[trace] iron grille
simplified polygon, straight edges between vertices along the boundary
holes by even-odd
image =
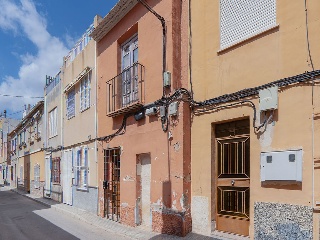
[[[105,207],[105,216],[109,219],[116,221],[120,221],[120,148],[113,149],[108,149],[104,150],[104,185]]]
[[[137,105],[141,105],[144,101],[144,66],[138,63],[134,63],[132,66],[124,70],[118,75],[105,83],[107,83],[107,113],[109,114],[125,108],[128,108]]]
[[[250,173],[249,164],[248,162],[250,158],[249,150],[250,144],[249,136],[240,136],[242,137],[237,137],[223,138],[217,139],[218,149],[217,148],[218,154],[218,178],[232,178],[236,177],[249,178]]]
[[[249,199],[250,191],[248,187],[218,187],[218,204],[219,208],[218,210],[218,214],[228,215],[249,218]]]

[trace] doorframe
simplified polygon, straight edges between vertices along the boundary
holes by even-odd
[[[211,180],[211,220],[214,224],[213,223],[214,229],[211,230],[224,231],[218,229],[218,152],[218,148],[217,139],[220,138],[216,136],[216,126],[222,124],[227,123],[238,122],[246,120],[248,121],[248,125],[249,131],[247,134],[241,134],[243,135],[247,135],[250,141],[251,137],[250,118],[246,117],[247,118],[237,118],[219,122],[215,122],[211,124],[211,131],[212,129],[211,138]],[[249,235],[250,221],[250,214],[247,219],[248,223],[247,235]],[[249,169],[249,178],[247,179],[249,183],[249,191],[250,191],[251,180],[250,167]],[[249,192],[249,213],[251,212],[251,195]],[[250,162],[251,154],[251,144],[250,142],[249,159],[249,163],[251,166],[251,160]],[[230,218],[244,218],[242,217],[236,217],[230,216]],[[238,234],[231,231],[228,233],[234,234]],[[241,135],[234,135],[240,137]],[[232,180],[232,178],[229,179]]]

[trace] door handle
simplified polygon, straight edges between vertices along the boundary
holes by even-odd
[[[235,180],[231,180],[231,185],[234,186],[235,184]]]

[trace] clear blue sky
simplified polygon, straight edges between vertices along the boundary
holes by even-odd
[[[38,100],[29,98],[14,98],[1,96],[2,94],[32,96],[43,96],[43,89],[45,81],[45,75],[55,75],[62,64],[62,59],[73,46],[73,45],[91,24],[96,14],[101,15],[103,18],[119,0],[92,0],[88,1],[82,0],[0,0],[0,106],[0,114],[5,108],[10,113],[22,110],[24,104],[33,104]],[[18,114],[11,117],[19,117],[22,116]]]

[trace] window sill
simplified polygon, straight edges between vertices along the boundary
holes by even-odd
[[[89,191],[88,188],[81,187],[76,189],[78,191],[84,192],[88,192]]]
[[[73,116],[67,117],[67,120],[70,120],[76,116],[74,114]]]
[[[80,109],[80,111],[81,113],[86,111],[86,110],[90,109],[90,106],[84,109]]]
[[[51,139],[54,138],[58,136],[58,134],[57,134],[53,136],[51,136],[47,139]]]
[[[219,50],[217,52],[218,55],[223,54],[225,52],[238,46],[246,43],[255,38],[272,31],[277,29],[279,28],[279,24],[276,25],[260,32],[247,38],[234,43],[235,44],[230,45],[226,47],[222,48]]]

